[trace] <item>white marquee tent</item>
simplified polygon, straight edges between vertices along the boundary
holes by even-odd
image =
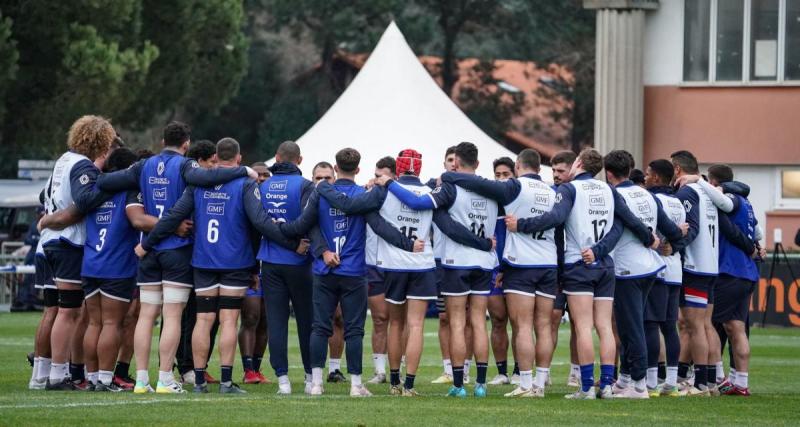
[[[387,155],[396,156],[402,149],[412,148],[422,153],[423,165],[421,179],[436,176],[442,172],[442,163],[446,148],[466,140],[478,146],[480,163],[478,173],[488,178],[493,177],[492,160],[503,156],[516,157],[512,152],[489,137],[465,115],[439,87],[414,54],[396,24],[392,22],[385,31],[366,63],[345,91],[318,122],[297,140],[304,158],[300,166],[305,177],[310,177],[313,166],[322,160],[333,163],[336,151],[348,146],[356,149],[362,154],[360,182],[365,182],[373,173],[375,161]],[[552,181],[552,171],[547,167],[543,167],[543,180]]]

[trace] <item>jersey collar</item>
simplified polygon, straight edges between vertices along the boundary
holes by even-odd
[[[623,188],[635,186],[635,185],[632,181],[628,180],[624,180],[626,181],[621,182],[614,187],[619,188]]]
[[[574,180],[584,180],[593,179],[594,177],[590,173],[586,172],[582,172],[574,177]]]
[[[520,177],[523,177],[533,179],[540,181],[542,180],[540,176],[540,175],[532,173],[528,174],[525,174]]]
[[[674,193],[673,189],[669,186],[655,186],[648,189],[651,193],[658,194],[672,194]]]
[[[356,185],[354,181],[350,179],[340,178],[334,182],[334,185]]]
[[[403,175],[399,177],[398,177],[397,181],[400,183],[407,184],[411,184],[422,185],[421,182],[417,176],[411,175]]]

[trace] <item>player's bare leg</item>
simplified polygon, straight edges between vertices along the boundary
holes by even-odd
[[[54,389],[58,388],[63,389],[72,387],[64,382],[68,375],[68,371],[72,338],[79,318],[82,305],[82,292],[80,284],[55,281],[59,294],[59,305],[51,333],[51,343],[52,361],[48,389]]]
[[[101,295],[98,293],[93,296],[85,300],[85,304],[88,322],[84,337],[82,342],[84,359],[89,382],[96,385],[98,381],[99,362],[98,359],[98,344],[103,324],[101,302]]]
[[[449,324],[450,339],[449,346],[451,359],[453,362],[453,389],[457,390],[463,389],[464,371],[463,362],[467,356],[466,341],[465,333],[467,315],[466,308],[468,296],[446,296],[445,301]]]
[[[375,368],[375,375],[367,382],[371,384],[386,383],[385,362],[388,354],[387,341],[389,303],[386,302],[383,294],[368,297],[368,302],[373,326],[372,330],[371,341],[372,355]]]
[[[140,309],[134,333],[134,354],[136,362],[136,384],[134,389],[134,393],[145,393],[154,391],[149,384],[149,377],[148,372],[153,330],[156,321],[161,314],[162,304],[162,287],[159,285],[149,285],[140,287]]]
[[[506,298],[502,295],[490,295],[487,303],[491,321],[491,347],[494,358],[498,366],[498,375],[489,383],[492,385],[509,384],[509,380],[507,372],[507,366],[509,339],[507,330],[509,319],[508,312],[506,306]],[[504,372],[500,372],[502,368]]]
[[[486,385],[486,373],[488,369],[489,349],[489,341],[487,332],[485,315],[487,310],[488,297],[480,295],[471,295],[469,298],[469,317],[472,329],[472,334],[473,350],[477,367],[476,390]]]
[[[405,304],[389,304],[389,316],[388,339],[387,343],[390,372],[390,392],[394,395],[398,395],[402,393],[400,381],[400,375],[401,361],[405,351],[403,336],[406,324],[406,317]]]
[[[554,299],[538,296],[535,299],[534,324],[534,328],[536,335],[535,350],[536,376],[533,384],[538,388],[544,389],[550,374],[550,368],[552,360],[554,344],[553,343],[551,321]]]
[[[509,319],[517,332],[514,338],[514,346],[517,351],[518,357],[515,361],[519,364],[520,374],[520,384],[518,388],[505,395],[508,397],[513,397],[525,395],[530,393],[533,387],[533,375],[534,351],[533,334],[534,310],[536,299],[537,298],[525,295],[511,293],[506,296],[508,304],[508,311]]]

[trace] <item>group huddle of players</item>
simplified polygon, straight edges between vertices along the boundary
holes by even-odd
[[[472,395],[486,397],[488,385],[515,384],[506,397],[544,397],[561,317],[569,311],[572,367],[567,384],[579,387],[568,399],[730,395],[748,396],[748,306],[758,272],[755,260],[764,255],[747,185],[736,181],[728,165],[710,166],[707,180],[700,176],[697,159],[685,150],[647,164],[642,183],[631,182],[634,158],[621,149],[602,156],[593,149],[560,152],[551,159],[555,185],[541,181],[541,156],[531,149],[494,161],[494,181],[477,176],[478,148],[465,141],[444,152],[444,174],[422,183],[422,154],[410,148],[378,161],[367,186],[357,185],[361,154],[349,147],[337,152],[334,165],[322,161],[313,168],[313,182],[302,177],[300,147],[290,140],[279,145],[273,166],[242,167],[239,143],[230,137],[216,142],[191,142],[189,126],[175,121],[164,128],[161,153],[141,156],[124,147],[109,121],[99,116],[83,116],[70,127],[67,152],[59,158],[40,198],[45,208],[36,260],[37,285],[44,288],[46,308],[37,330],[30,389],[183,393],[186,383],[197,393],[207,393],[213,379],[206,371],[213,343],[218,334],[221,393],[246,393],[232,379],[238,340],[246,384],[266,382],[260,367],[266,344],[280,394],[292,394],[287,353],[289,317],[295,316],[307,395],[323,395],[323,370],[332,347],[329,381],[345,380],[338,363],[344,341],[351,397],[371,396],[365,384],[376,384],[389,381],[391,395],[418,396],[414,386],[422,352],[425,313],[434,301],[439,313],[439,340],[445,373],[432,382],[451,385],[446,395],[465,398],[472,357],[478,370]],[[368,308],[373,322],[372,349],[375,374],[362,382],[363,337]],[[154,389],[148,375],[153,329],[160,316],[159,376]],[[490,340],[486,325],[487,309],[492,321],[491,341],[499,374],[487,383]],[[508,376],[506,324],[511,321],[514,371]],[[596,383],[592,328],[599,337],[600,377]],[[721,353],[730,342],[730,376],[724,376]],[[132,352],[135,356],[135,380],[127,375]],[[182,377],[173,377],[175,363]],[[604,170],[605,181],[594,178]]]

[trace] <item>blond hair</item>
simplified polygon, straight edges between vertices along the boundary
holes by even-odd
[[[76,153],[84,155],[93,161],[107,153],[116,136],[116,132],[112,126],[109,120],[100,116],[90,115],[86,115],[81,117],[71,125],[68,135],[68,145],[69,149]]]

